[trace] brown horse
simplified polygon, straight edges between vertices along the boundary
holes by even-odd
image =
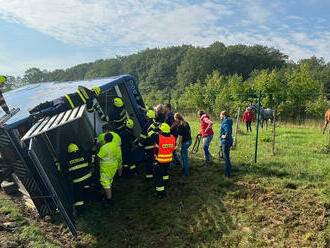
[[[330,121],[330,109],[328,109],[325,114],[325,121],[323,129],[323,134],[324,134],[328,124]],[[330,133],[330,127],[329,129],[329,135]]]

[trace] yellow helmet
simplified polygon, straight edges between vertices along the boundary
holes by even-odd
[[[146,116],[151,119],[154,119],[155,117],[155,112],[153,110],[149,110],[146,112]]]
[[[0,83],[3,83],[7,81],[7,78],[5,76],[1,75],[0,76]]]
[[[99,96],[101,92],[100,88],[98,87],[93,87],[92,90],[96,95],[97,96]]]
[[[134,121],[131,119],[127,119],[126,123],[126,127],[130,128],[131,130],[134,126]]]
[[[69,143],[68,150],[69,153],[75,152],[79,150],[78,146],[75,144],[71,143],[70,145]]]
[[[114,101],[114,106],[118,107],[122,107],[123,106],[123,102],[121,98],[117,97],[115,99],[114,97],[113,103]]]
[[[160,126],[160,130],[165,133],[170,133],[170,126],[166,123],[162,123]]]

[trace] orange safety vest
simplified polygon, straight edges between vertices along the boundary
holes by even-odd
[[[171,137],[162,136],[164,135],[159,134],[159,144],[154,144],[155,153],[154,156],[156,160],[160,163],[170,163],[172,160],[172,153],[173,153],[175,149],[175,145],[176,141],[174,136],[172,135],[169,136]],[[157,152],[157,147],[158,149],[158,155]]]

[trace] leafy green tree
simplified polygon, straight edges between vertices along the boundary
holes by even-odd
[[[320,96],[320,82],[312,78],[312,76],[306,64],[301,64],[298,70],[294,70],[291,74],[287,73],[286,75],[287,81],[287,86],[286,93],[287,91],[287,96],[284,108],[288,111],[291,116],[297,116],[300,123],[306,116],[307,106],[311,104],[308,103],[314,101]]]
[[[262,70],[259,75],[255,78],[254,79],[254,87],[256,94],[260,89],[262,92],[262,106],[265,108],[269,108],[274,109],[286,100],[286,87],[285,83],[280,80],[280,75],[275,68],[274,70],[270,71],[266,70]]]
[[[26,70],[24,75],[23,77],[23,81],[26,83],[36,83],[44,81],[45,76],[45,72],[42,71],[38,68],[31,68],[27,70]]]

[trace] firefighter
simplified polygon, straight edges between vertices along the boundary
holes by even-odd
[[[8,79],[4,76],[0,75],[0,104],[3,110],[6,114],[10,114],[10,111],[6,102],[3,96],[1,86],[2,88],[2,86],[7,80]]]
[[[92,176],[90,162],[91,164],[91,158],[81,149],[75,144],[71,143],[68,147],[68,153],[65,162],[65,166],[64,171],[69,174],[71,180],[72,180],[74,199],[74,203],[73,205],[78,215],[84,210],[85,202],[88,198]]]
[[[100,181],[103,188],[105,192],[106,198],[105,207],[111,207],[113,206],[112,195],[112,190],[111,190],[113,179],[118,169],[118,175],[121,176],[122,170],[119,166],[117,158],[118,154],[117,156],[118,151],[117,146],[113,140],[113,135],[110,133],[106,133],[105,136],[105,142],[106,142],[100,149],[97,155],[100,161]]]
[[[138,140],[139,139],[135,137],[133,133],[134,122],[131,118],[126,121],[126,125],[125,127],[120,134],[122,141],[122,146],[121,144],[123,163],[124,173],[131,174],[135,174],[136,172],[136,164],[133,163],[132,158],[132,152],[133,144],[136,144]]]
[[[171,162],[172,162],[173,152],[175,149],[175,145],[176,141],[174,136],[170,132],[170,126],[166,123],[162,123],[160,126],[160,134],[154,133],[152,136],[154,143],[154,157],[156,161],[155,170],[155,176],[156,190],[158,197],[163,198],[165,195],[165,186],[167,186],[169,181],[168,169]]]
[[[93,102],[94,98],[98,97],[101,91],[99,87],[93,87],[91,91],[87,88],[82,86],[78,86],[78,91],[75,93],[65,95],[52,101],[47,101],[36,106],[29,111],[32,117],[36,119],[42,118],[48,116],[52,116],[84,104],[86,104],[88,112],[94,112]]]
[[[155,161],[154,160],[154,149],[153,142],[151,138],[152,137],[148,137],[148,130],[153,129],[153,124],[155,123],[154,118],[155,120],[155,112],[149,109],[146,113],[146,120],[147,122],[140,135],[139,140],[138,146],[142,148],[144,148],[146,160],[146,166],[145,177],[146,181],[151,181],[153,178],[153,166]]]
[[[111,126],[118,134],[124,127],[125,129],[125,125],[127,118],[127,113],[125,108],[124,110],[124,104],[121,98],[117,97],[113,99],[113,104],[115,108],[113,110],[109,116]]]
[[[118,163],[121,169],[122,165],[122,154],[121,145],[122,143],[120,135],[118,133],[111,131],[110,130],[110,125],[108,124],[104,124],[102,127],[102,129],[103,133],[98,136],[97,139],[99,143],[100,146],[104,145],[106,143],[105,140],[105,136],[107,133],[111,133],[113,137],[113,141],[116,145],[117,150],[117,157]]]

